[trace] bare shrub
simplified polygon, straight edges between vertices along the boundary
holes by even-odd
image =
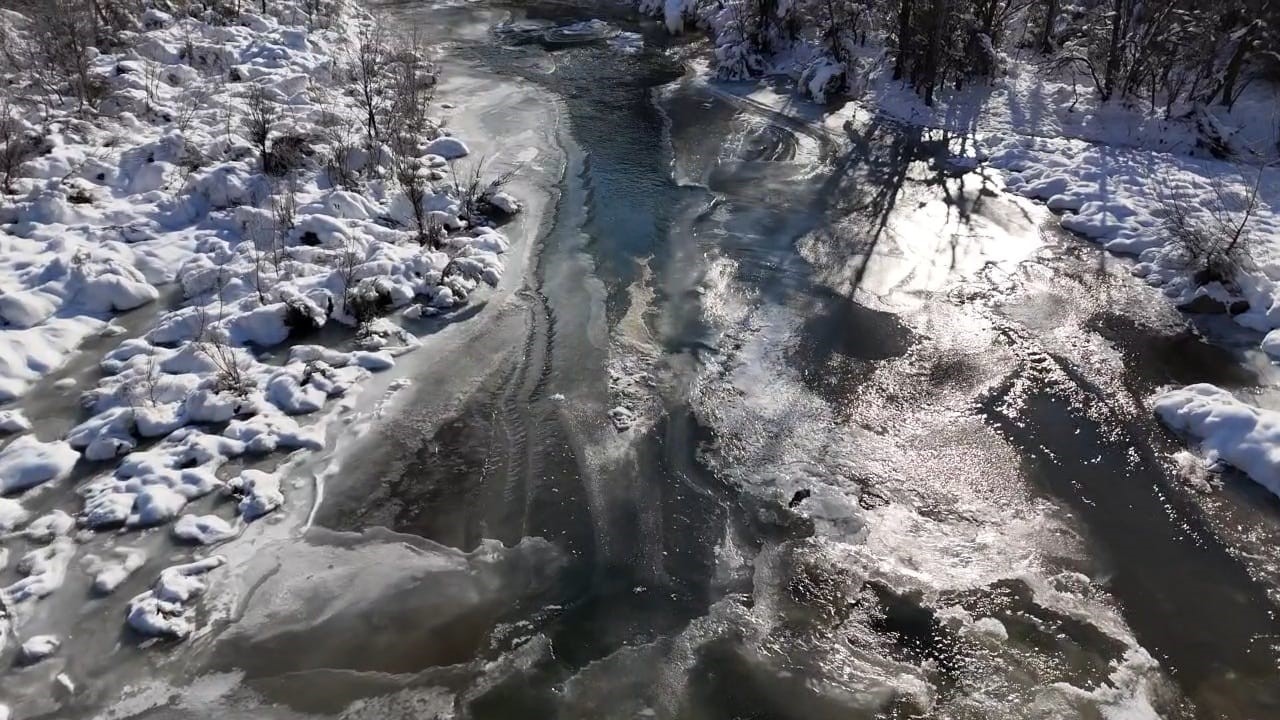
[[[1265,169],[1259,169],[1251,181],[1242,171],[1237,171],[1238,184],[1218,176],[1212,179],[1212,196],[1206,200],[1186,197],[1173,188],[1167,179],[1162,184],[1161,203],[1165,228],[1179,254],[1200,285],[1215,281],[1230,285],[1236,275],[1249,261],[1254,238],[1251,225],[1259,206],[1259,191]],[[1203,213],[1193,213],[1193,203],[1202,203]]]
[[[483,217],[488,209],[488,198],[505,186],[515,177],[519,168],[512,168],[496,176],[486,183],[483,178],[485,159],[482,157],[459,175],[456,162],[449,163],[453,197],[459,201],[462,216],[469,221],[474,221]]]
[[[389,304],[389,300],[373,278],[368,278],[358,283],[346,295],[347,309],[356,322],[356,335],[358,339],[365,339],[372,335],[373,324],[381,315]]]
[[[247,373],[241,355],[227,341],[220,329],[211,326],[206,305],[199,303],[196,307],[196,321],[195,344],[197,351],[209,359],[215,370],[215,391],[228,393],[241,398],[248,397],[257,386],[253,377]],[[215,323],[223,317],[223,295],[226,279],[220,272],[214,290],[218,304],[218,317]]]
[[[265,157],[265,165],[264,169],[267,174],[277,177],[283,176],[301,167],[310,153],[310,139],[304,135],[296,134],[287,134],[278,137],[270,143],[270,148]]]
[[[257,151],[265,172],[269,162],[268,156],[270,137],[279,118],[279,108],[267,98],[264,88],[259,85],[255,84],[251,86],[247,100],[247,115],[246,122],[249,141]]]
[[[0,187],[7,195],[14,192],[14,181],[19,175],[19,167],[35,154],[36,145],[24,131],[22,125],[15,115],[15,110],[7,96],[0,96]]]
[[[425,166],[421,158],[414,155],[398,153],[396,157],[396,179],[411,207],[413,217],[416,240],[421,245],[429,245],[436,247],[431,229],[431,221],[424,205],[429,189]]]
[[[27,78],[44,91],[65,101],[68,95],[76,101],[78,109],[96,105],[104,86],[90,74],[90,47],[94,46],[95,17],[83,11],[77,0],[49,0],[43,3],[32,5],[28,13],[31,21],[29,41],[18,49],[18,64],[27,71]]]
[[[327,113],[319,120],[321,139],[328,149],[321,159],[321,164],[327,175],[330,185],[354,192],[359,190],[359,178],[352,168],[350,160],[358,147],[349,123],[342,117],[334,113]]]
[[[355,53],[349,68],[349,73],[357,106],[361,111],[367,136],[372,142],[382,138],[379,122],[388,103],[386,92],[389,80],[388,67],[391,53],[386,33],[381,25],[375,24],[362,28],[357,35]]]

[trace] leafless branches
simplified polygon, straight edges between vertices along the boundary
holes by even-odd
[[[1178,251],[1201,285],[1215,281],[1231,284],[1236,275],[1249,261],[1253,237],[1251,224],[1259,210],[1259,191],[1265,169],[1258,169],[1252,180],[1241,170],[1237,171],[1238,183],[1229,177],[1215,176],[1211,182],[1212,194],[1207,198],[1199,193],[1191,197],[1166,178],[1162,190],[1161,202],[1165,227]]]

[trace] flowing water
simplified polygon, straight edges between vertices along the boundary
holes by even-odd
[[[243,550],[206,632],[182,646],[141,648],[119,662],[146,665],[153,679],[133,681],[104,717],[587,718],[1264,718],[1280,716],[1275,603],[1280,502],[1230,474],[1201,495],[1206,476],[1151,419],[1143,401],[1165,384],[1210,381],[1248,393],[1275,380],[1230,327],[1189,326],[1118,262],[1057,231],[1043,209],[1000,193],[999,179],[948,164],[961,140],[848,109],[834,118],[767,88],[715,85],[686,70],[706,52],[696,39],[675,39],[617,8],[579,3],[449,3],[403,0],[378,6],[396,27],[414,27],[442,53],[448,114],[495,168],[520,166],[516,191],[531,201],[515,272],[471,319],[423,350],[410,387],[370,433],[347,444],[325,476],[323,499],[302,539],[287,518]],[[101,670],[92,701],[110,706],[113,671]]]

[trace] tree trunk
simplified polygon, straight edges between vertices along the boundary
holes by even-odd
[[[1241,37],[1231,57],[1224,74],[1220,105],[1229,108],[1233,105],[1236,99],[1235,89],[1246,58],[1252,46],[1254,25],[1251,25]]]
[[[1111,31],[1106,60],[1102,93],[1102,101],[1110,100],[1115,89],[1120,69],[1121,53],[1121,42],[1124,36],[1123,29],[1124,21],[1124,0],[1114,0],[1111,22]]]
[[[900,0],[898,19],[897,56],[894,70],[893,79],[900,80],[905,74],[908,48],[911,40],[911,19],[913,0]]]
[[[941,62],[941,48],[945,25],[947,21],[947,0],[933,0],[931,10],[933,16],[930,20],[930,27],[925,67],[924,85],[925,89],[924,101],[927,106],[933,106],[935,89],[939,82],[939,73]]]
[[[96,46],[99,41],[99,35],[100,29],[98,13],[97,0],[86,0],[86,8],[90,18],[90,43]]]
[[[1047,0],[1044,23],[1041,29],[1040,44],[1041,51],[1047,53],[1052,50],[1052,41],[1053,29],[1056,23],[1057,17],[1060,10],[1060,0]]]

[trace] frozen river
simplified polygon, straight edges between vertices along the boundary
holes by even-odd
[[[1163,384],[1211,381],[1228,388],[1258,385],[1266,370],[1225,327],[1191,328],[1119,261],[1061,233],[1043,208],[1002,193],[999,178],[951,162],[962,141],[846,108],[833,116],[763,87],[711,84],[694,71],[706,49],[617,10],[580,4],[392,2],[378,6],[394,28],[416,28],[441,53],[447,114],[495,167],[520,167],[514,192],[530,200],[515,269],[468,322],[449,327],[414,359],[412,383],[370,433],[339,448],[313,518],[288,518],[227,552],[248,557],[209,631],[183,645],[118,652],[113,666],[82,674],[91,689],[67,707],[106,717],[405,718],[1259,718],[1280,716],[1273,541],[1280,531],[1276,499],[1233,477],[1208,497],[1144,403]]]

